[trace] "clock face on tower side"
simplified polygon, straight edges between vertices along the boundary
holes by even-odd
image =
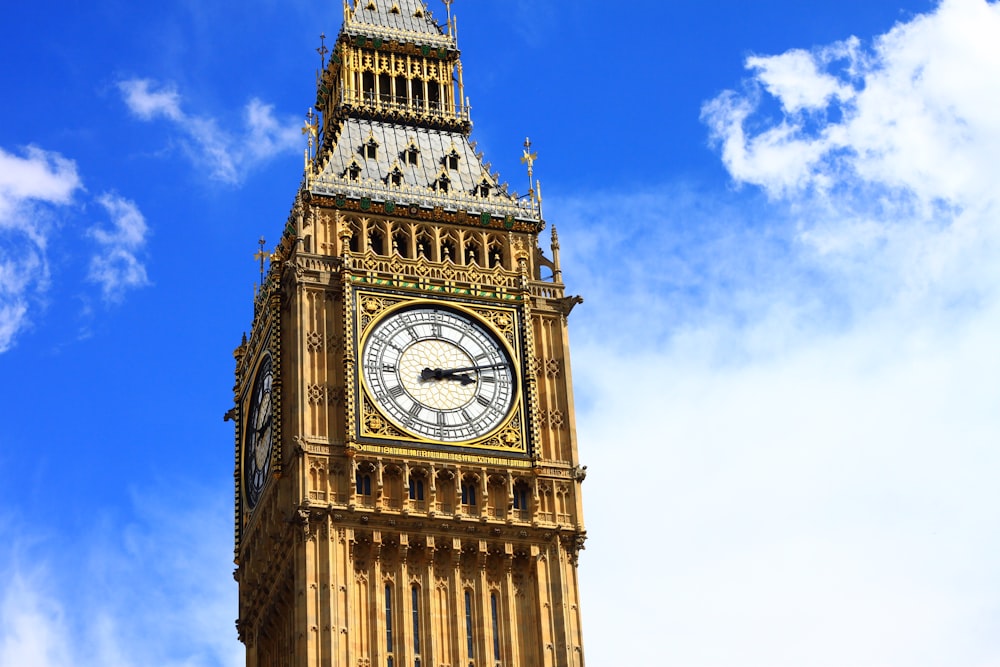
[[[259,500],[269,473],[273,441],[272,366],[270,355],[266,355],[258,368],[250,398],[247,419],[245,423],[243,464],[246,495],[249,507],[253,508]]]
[[[362,354],[363,377],[369,394],[386,417],[401,429],[416,436],[447,443],[458,443],[485,436],[502,424],[510,412],[516,397],[516,375],[511,355],[506,346],[491,330],[475,317],[458,310],[434,305],[418,305],[391,312],[374,325],[365,339]]]

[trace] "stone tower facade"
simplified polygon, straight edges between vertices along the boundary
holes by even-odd
[[[577,560],[585,538],[569,359],[567,317],[580,298],[565,296],[554,227],[548,257],[538,245],[544,225],[537,183],[521,198],[498,180],[470,140],[471,127],[453,21],[438,22],[420,0],[345,0],[343,29],[324,57],[317,88],[316,115],[309,118],[305,176],[255,302],[252,332],[236,350],[235,525],[240,634],[250,667],[583,667]],[[533,156],[525,142],[530,182]]]

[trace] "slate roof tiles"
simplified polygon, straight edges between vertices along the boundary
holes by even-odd
[[[392,32],[397,31],[403,36],[407,36],[435,46],[441,45],[452,46],[451,39],[447,37],[421,0],[355,0],[355,7],[349,23],[345,26],[350,34],[363,34],[368,36],[393,37]]]

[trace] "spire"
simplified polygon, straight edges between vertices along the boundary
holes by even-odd
[[[311,164],[307,153],[308,186],[313,194],[363,201],[366,210],[400,211],[404,203],[408,212],[427,207],[461,211],[461,222],[479,227],[530,228],[541,225],[538,187],[533,175],[536,154],[526,140],[523,154],[528,173],[529,196],[522,200],[492,173],[470,141],[471,122],[460,55],[456,45],[456,21],[450,16],[451,0],[445,1],[450,20],[447,27],[438,23],[422,0],[344,0],[345,25],[333,46],[317,87],[316,109],[322,114]],[[325,40],[318,49],[322,59]]]

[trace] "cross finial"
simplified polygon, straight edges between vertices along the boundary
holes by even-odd
[[[325,68],[325,56],[329,51],[325,44],[325,33],[321,33],[320,37],[321,41],[321,46],[315,50],[318,52],[321,58],[321,70]]]
[[[264,279],[264,260],[269,258],[269,254],[264,249],[266,243],[265,239],[262,235],[258,240],[259,250],[254,256],[254,258],[260,261],[260,284],[263,285]]]

